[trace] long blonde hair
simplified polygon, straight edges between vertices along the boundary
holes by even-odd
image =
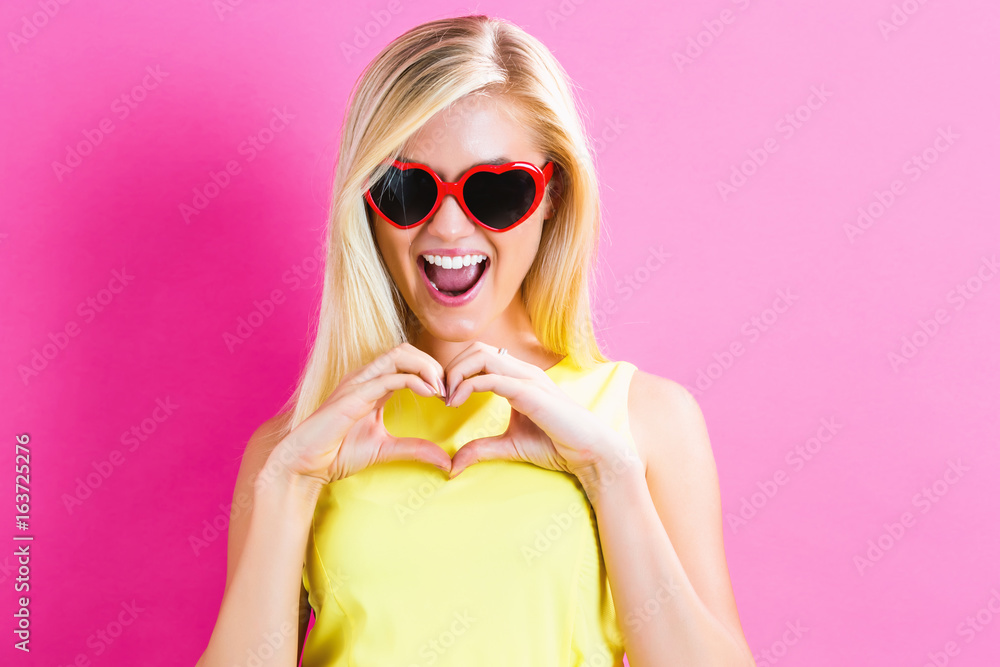
[[[414,27],[385,47],[365,69],[353,89],[341,136],[326,243],[324,283],[314,343],[296,388],[281,411],[290,411],[283,429],[285,434],[310,416],[335,389],[345,375],[411,338],[418,324],[387,270],[373,236],[363,196],[367,188],[386,171],[385,160],[400,157],[403,146],[431,117],[466,96],[482,96],[512,102],[505,107],[517,118],[539,151],[558,166],[561,181],[553,217],[545,221],[536,258],[523,282],[521,294],[537,338],[545,348],[586,369],[607,361],[595,339],[589,300],[592,258],[596,256],[600,225],[600,204],[592,145],[580,117],[569,78],[547,48],[521,28],[503,19],[477,15],[434,20]],[[545,198],[554,197],[550,186]]]

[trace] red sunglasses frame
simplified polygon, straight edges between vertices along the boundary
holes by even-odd
[[[518,226],[530,217],[539,206],[544,196],[546,188],[554,173],[554,162],[549,162],[541,169],[529,162],[512,162],[499,165],[482,164],[474,166],[465,172],[457,182],[445,182],[430,168],[423,163],[394,161],[390,164],[401,170],[422,169],[431,175],[437,187],[437,196],[434,204],[426,216],[419,221],[407,226],[400,225],[385,216],[374,201],[370,187],[365,193],[365,200],[381,218],[398,229],[414,229],[431,218],[441,205],[446,195],[454,196],[465,214],[477,224],[489,231],[496,233],[508,231]],[[497,174],[516,169],[524,170],[532,176],[535,184],[535,198],[524,215],[514,223],[502,229],[490,227],[476,217],[469,209],[462,194],[465,183],[474,174],[485,172]]]

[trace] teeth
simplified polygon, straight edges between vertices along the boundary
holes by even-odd
[[[476,264],[486,260],[486,256],[481,254],[476,254],[472,255],[456,256],[422,255],[426,261],[446,269],[459,268],[472,264]]]
[[[421,255],[427,263],[431,263],[446,269],[459,268],[473,264],[481,263],[487,259],[486,255],[479,254],[456,256],[426,255]],[[432,281],[428,280],[435,289],[439,289],[437,285]]]

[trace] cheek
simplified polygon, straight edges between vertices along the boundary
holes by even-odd
[[[411,265],[407,252],[409,247],[409,240],[405,234],[399,234],[400,230],[386,230],[376,221],[375,238],[377,247],[385,263],[391,280],[399,287],[405,290],[415,285],[419,277],[416,272],[420,269],[415,265]]]
[[[497,249],[503,261],[504,269],[501,279],[505,284],[510,283],[514,289],[519,287],[532,265],[536,257],[540,238],[540,232],[532,228],[523,230],[527,233],[519,234],[517,238],[512,238],[501,248]],[[512,234],[521,230],[512,230]]]

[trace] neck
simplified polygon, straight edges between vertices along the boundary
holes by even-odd
[[[430,355],[446,368],[456,356],[476,342],[481,342],[494,347],[507,349],[509,355],[543,369],[549,368],[560,360],[563,356],[547,350],[537,338],[522,299],[516,297],[503,313],[474,335],[467,338],[448,337],[445,332],[420,326],[411,342],[414,346]]]

